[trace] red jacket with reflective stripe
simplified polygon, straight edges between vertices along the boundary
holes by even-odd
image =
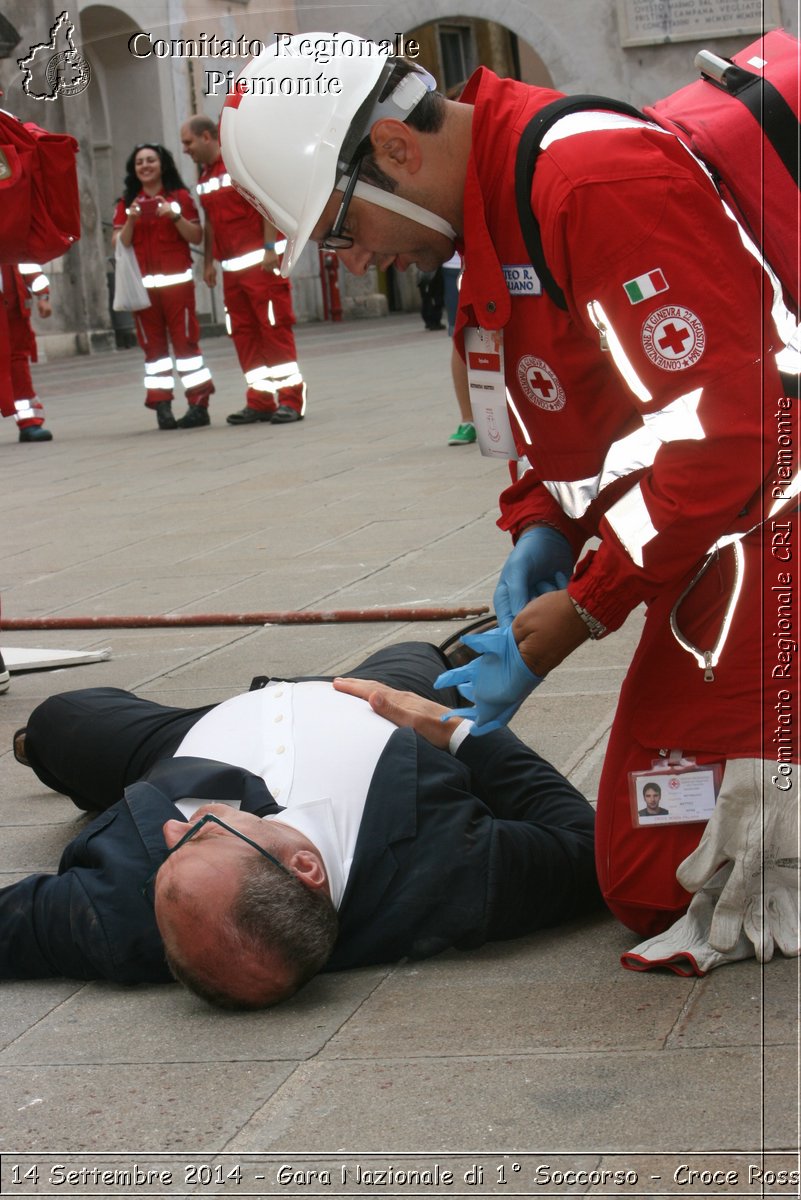
[[[191,266],[192,261],[189,245],[176,229],[175,224],[169,217],[158,217],[144,214],[136,221],[132,243],[142,274],[179,274]],[[199,222],[199,213],[187,189],[180,189],[174,192],[162,193],[163,197],[167,202],[176,201],[180,204],[182,214],[187,220]],[[121,198],[117,203],[112,223],[116,229],[123,226],[126,220],[126,205]],[[140,201],[147,198],[144,192],[139,192],[134,201]]]
[[[222,156],[213,165],[204,169],[201,175],[198,188],[198,198],[213,228],[213,252],[215,259],[220,260],[234,258],[264,247],[263,218],[231,184]],[[219,180],[219,186],[206,190],[206,185],[215,180]]]
[[[509,414],[519,453],[532,467],[501,496],[501,526],[516,536],[528,523],[550,523],[566,534],[578,551],[588,536],[600,535],[601,547],[582,561],[568,591],[609,629],[616,629],[636,605],[687,574],[721,535],[750,528],[762,518],[762,502],[776,480],[776,412],[782,390],[773,354],[781,345],[770,315],[771,296],[763,272],[744,246],[705,172],[675,137],[639,122],[555,139],[539,157],[532,188],[532,208],[540,223],[546,260],[568,301],[565,313],[543,295],[511,295],[504,271],[529,262],[515,211],[514,158],[522,129],[555,93],[502,79],[481,68],[460,97],[475,107],[465,195],[465,270],[460,295],[460,329],[467,323],[504,331],[505,380],[520,422]],[[636,396],[616,365],[625,355],[650,400]],[[609,330],[603,342],[596,323],[600,311]],[[604,347],[617,339],[617,355]]]

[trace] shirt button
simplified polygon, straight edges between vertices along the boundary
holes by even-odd
[[[276,748],[276,754],[283,754],[285,751],[285,746],[281,745]]]
[[[496,311],[496,303],[491,300],[486,303],[486,311],[493,313]]]
[[[278,723],[282,722],[284,718],[283,714],[279,714],[274,717],[274,723]]]

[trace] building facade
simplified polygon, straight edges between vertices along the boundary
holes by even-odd
[[[258,41],[269,42],[276,32],[346,32],[377,39],[401,35],[419,41],[419,61],[435,74],[442,89],[454,95],[475,67],[484,63],[503,75],[568,92],[597,92],[644,105],[694,78],[694,54],[705,45],[727,56],[766,29],[779,24],[798,35],[797,0],[460,0],[456,16],[452,0],[381,0],[367,6],[299,0],[269,5],[262,0],[124,0],[101,4],[74,0],[56,36],[62,40],[70,27],[73,53],[86,64],[85,87],[64,90],[47,99],[31,98],[37,89],[18,64],[38,45],[43,47],[30,77],[57,54],[70,54],[70,44],[49,45],[64,8],[64,0],[6,0],[0,20],[0,80],[6,108],[49,129],[67,131],[78,139],[82,240],[50,268],[55,312],[40,341],[49,355],[114,349],[126,318],[111,314],[109,295],[111,213],[122,188],[125,160],[140,141],[160,142],[172,151],[188,185],[196,183],[195,167],[181,152],[179,128],[191,111],[219,115],[228,83]],[[419,305],[414,278],[383,279],[372,272],[358,281],[339,271],[345,317]],[[300,320],[320,320],[325,313],[317,249],[308,248],[292,281]],[[219,325],[222,313],[221,294],[207,292],[198,272],[198,310],[208,325]]]

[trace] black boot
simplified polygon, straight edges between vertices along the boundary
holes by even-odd
[[[178,424],[172,412],[172,408],[171,401],[164,401],[157,404],[155,408],[157,419],[159,429],[165,430],[177,428]]]

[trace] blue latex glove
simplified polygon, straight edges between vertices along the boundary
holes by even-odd
[[[566,538],[556,530],[548,526],[539,526],[527,530],[522,534],[505,562],[494,595],[493,603],[499,625],[507,627],[530,600],[545,592],[565,588],[574,566],[573,552]]]
[[[474,734],[481,735],[506,725],[525,699],[542,680],[530,671],[523,661],[513,635],[511,625],[482,633],[464,635],[462,641],[480,655],[468,664],[441,674],[434,683],[435,688],[454,686],[474,705],[448,712],[442,719],[458,716],[472,719],[475,723]]]

